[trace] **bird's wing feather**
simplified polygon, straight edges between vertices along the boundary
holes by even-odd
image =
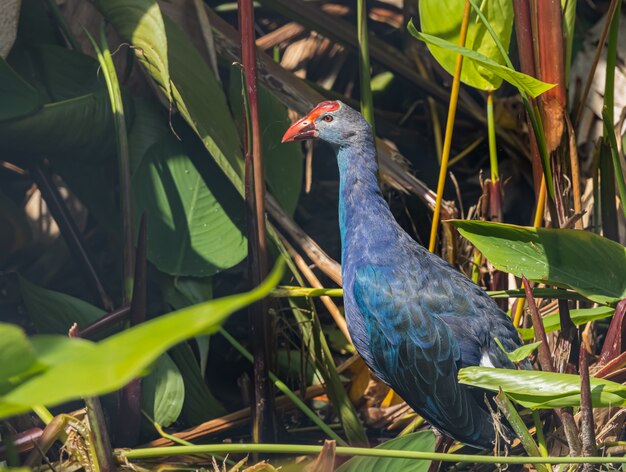
[[[419,285],[413,278],[407,280],[406,274],[398,274],[398,266],[380,266],[368,265],[356,270],[353,289],[354,300],[363,317],[369,340],[369,350],[373,365],[370,366],[381,379],[394,387],[403,398],[438,428],[446,432],[463,431],[467,443],[484,444],[486,435],[494,435],[489,416],[467,391],[466,387],[459,385],[457,381],[457,370],[461,363],[461,350],[454,332],[441,317],[431,315],[418,296]]]

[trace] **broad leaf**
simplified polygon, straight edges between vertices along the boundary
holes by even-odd
[[[44,104],[38,91],[19,76],[4,59],[0,57],[0,98],[3,104],[0,108],[0,120],[11,119],[30,114],[40,108]]]
[[[102,309],[94,306],[84,301],[69,295],[40,287],[20,277],[19,281],[20,291],[28,314],[38,333],[67,335],[70,328],[75,322],[80,330],[89,324],[103,316],[106,312]]]
[[[160,87],[168,99],[171,97],[170,76],[170,68],[168,56],[168,39],[166,34],[164,20],[157,2],[153,0],[102,0],[97,2],[98,7],[120,35],[134,47],[135,53],[146,69]]]
[[[506,355],[510,361],[514,363],[518,363],[524,360],[530,355],[538,348],[541,343],[541,341],[536,342],[524,345],[508,353],[498,338],[494,338],[495,342]]]
[[[182,409],[185,397],[185,390],[183,378],[177,366],[169,355],[164,354],[159,357],[148,375],[143,379],[142,386],[142,407],[152,419],[159,424],[166,427],[178,419]]]
[[[613,315],[615,311],[613,308],[605,306],[600,306],[600,307],[581,309],[571,309],[569,314],[574,325],[579,326],[588,322],[607,318]],[[560,329],[560,320],[558,311],[546,316],[542,318],[546,333],[552,332]],[[529,340],[534,338],[535,336],[534,328],[518,328],[518,331],[523,340]]]
[[[39,333],[66,335],[70,327],[76,323],[80,329],[103,316],[105,311],[82,300],[63,293],[45,289],[37,286],[20,277],[20,290],[29,316]],[[155,363],[155,367],[143,382],[142,395],[142,403],[151,416],[160,424],[167,425],[177,419],[183,404],[184,396],[183,380],[180,373],[167,354],[163,354]],[[53,365],[68,356],[81,354],[74,349],[90,349],[85,344],[60,342],[57,336],[41,336],[36,338],[37,344],[33,341],[40,356],[46,356],[44,363]],[[119,328],[110,328],[99,335],[98,340],[119,330]]]
[[[465,0],[455,0],[442,2],[438,0],[420,0],[418,4],[420,16],[420,25],[423,32],[430,35],[435,36],[453,44],[458,44]],[[513,5],[510,0],[491,0],[482,2],[480,8],[505,49],[508,51],[514,19]],[[476,13],[472,9],[465,45],[467,49],[474,50],[497,63],[504,66],[505,62],[495,42]],[[464,61],[461,77],[462,82],[482,90],[493,90],[500,87],[503,78],[475,61]],[[428,48],[438,62],[449,74],[454,74],[457,52],[428,43]]]
[[[226,414],[226,410],[219,401],[215,398],[201,374],[200,367],[188,343],[181,343],[170,350],[169,353],[179,369],[183,378],[185,391],[184,402],[181,414],[181,418],[189,425],[193,425],[219,417]]]
[[[519,277],[523,275],[534,281],[573,289],[588,298],[601,304],[614,303],[626,297],[626,248],[615,242],[590,232],[576,230],[536,228],[487,222],[455,220],[451,222],[461,234],[473,243],[497,269],[507,272]]]
[[[35,363],[36,359],[35,351],[23,331],[17,326],[5,323],[0,323],[0,330],[2,334],[0,337],[0,351],[1,355],[0,370],[0,386],[12,377],[20,374],[28,369]]]
[[[146,210],[148,217],[148,259],[167,274],[201,277],[211,275],[238,264],[247,254],[247,241],[244,235],[245,215],[244,203],[220,173],[218,169],[210,169],[209,163],[191,158],[181,143],[172,136],[166,134],[161,140],[149,148],[133,176],[132,185],[137,215]]]
[[[265,177],[269,190],[289,215],[293,215],[300,195],[303,170],[303,163],[302,148],[300,143],[280,143],[284,132],[291,124],[286,107],[267,91],[263,84],[258,84],[258,93],[259,115],[262,138],[262,147]],[[240,67],[232,65],[229,95],[232,111],[243,137],[243,111]]]
[[[474,386],[497,392],[500,388],[515,401],[525,407],[532,408],[555,408],[580,406],[580,377],[576,375],[524,370],[517,370],[475,367],[460,369],[458,377],[460,383]],[[591,377],[590,382],[593,407],[617,407],[626,405],[626,386],[606,380]]]
[[[199,334],[211,334],[217,331],[230,314],[267,295],[280,279],[284,265],[280,263],[261,285],[250,292],[207,302],[153,319],[97,343],[80,340],[83,345],[81,356],[61,356],[61,361],[53,365],[42,373],[29,379],[0,397],[0,418],[28,411],[34,404],[51,406],[82,397],[99,395],[116,390],[143,373],[164,352],[176,344]],[[0,324],[0,339],[8,330]],[[2,357],[0,364],[7,361]],[[78,341],[71,338],[70,342]]]
[[[141,48],[135,50],[136,56],[167,96],[170,90],[174,104],[189,125],[197,134],[222,170],[242,196],[244,191],[243,184],[244,165],[238,133],[231,117],[225,96],[220,84],[214,76],[211,69],[180,28],[167,17],[162,15],[156,1],[152,0],[97,0],[98,7],[122,38],[135,46],[135,40],[140,41]],[[148,11],[151,16],[159,16],[163,21],[147,22],[145,16]],[[152,54],[149,58],[141,52],[148,49]]]
[[[470,49],[457,45],[431,35],[423,33],[417,31],[412,22],[409,22],[408,27],[409,32],[416,38],[430,45],[444,48],[455,53],[459,53],[500,77],[519,89],[525,92],[534,98],[555,86],[555,84],[548,84],[541,81],[530,76],[506,67],[479,53]]]
[[[336,469],[336,472],[377,472],[381,471],[390,472],[424,472],[429,470],[431,461],[424,460],[368,457],[354,457]],[[434,452],[435,448],[435,437],[432,431],[421,431],[387,441],[375,448],[389,450],[429,452]]]

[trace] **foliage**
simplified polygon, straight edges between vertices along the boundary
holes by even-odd
[[[246,223],[245,130],[239,46],[233,3],[223,1],[98,0],[92,3],[23,0],[15,40],[0,43],[0,119],[0,418],[35,412],[45,423],[64,417],[83,397],[93,416],[94,395],[102,395],[107,417],[114,417],[128,381],[141,377],[141,409],[160,426],[175,428],[185,446],[158,448],[172,438],[168,433],[145,449],[127,449],[155,438],[154,424],[115,452],[129,462],[183,453],[195,468],[205,467],[213,453],[289,453],[284,469],[302,467],[297,454],[319,454],[331,470],[336,455],[357,455],[336,470],[427,470],[432,459],[462,463],[606,463],[620,432],[597,415],[595,431],[581,457],[525,458],[514,443],[509,457],[434,453],[434,437],[421,417],[404,413],[400,398],[370,375],[341,330],[340,290],[328,281],[340,282],[336,220],[336,169],[323,146],[308,149],[306,174],[301,143],[279,143],[290,122],[323,99],[339,99],[362,110],[376,131],[383,191],[399,221],[415,239],[425,241],[434,201],[448,200],[444,213],[458,219],[438,233],[443,256],[498,296],[519,296],[522,287],[506,282],[507,274],[532,280],[542,326],[531,327],[527,314],[518,330],[526,344],[506,356],[529,371],[465,367],[458,376],[462,383],[498,393],[526,408],[579,411],[581,430],[594,407],[626,407],[623,365],[626,262],[623,234],[626,188],[621,169],[623,130],[613,115],[625,104],[617,86],[624,60],[618,48],[619,2],[611,2],[606,20],[567,0],[549,24],[545,7],[559,2],[534,2],[524,25],[524,1],[493,0],[405,1],[404,11],[391,2],[315,4],[301,0],[263,0],[255,10],[257,33],[257,91],[267,199],[269,255],[288,257],[290,275],[276,273],[253,291],[246,268],[254,263],[255,228]],[[267,316],[278,332],[268,351],[278,362],[268,374],[277,391],[275,413],[293,444],[333,438],[338,448],[273,444],[248,444],[249,403],[256,381],[249,367],[260,360],[246,349],[252,343],[245,318],[236,312],[269,294]],[[434,193],[441,143],[432,146],[432,135],[441,136],[446,110],[453,119],[457,105],[447,89],[459,56],[463,61],[459,99],[456,129],[446,130],[455,185]],[[98,436],[107,430],[91,418],[72,422],[56,436],[71,460],[98,463],[71,428]],[[120,267],[133,265],[123,241],[138,236],[142,215],[147,220],[147,261],[135,257],[135,288],[122,281]],[[545,429],[535,411],[535,439],[528,435],[525,448],[546,455],[563,454],[558,430]],[[493,191],[480,181],[490,152],[492,183],[501,174],[502,221],[531,225],[545,220],[550,229],[491,223]],[[603,38],[590,36],[607,25],[608,36],[605,83],[597,87],[587,49],[604,50]],[[88,37],[103,28],[113,58],[101,68]],[[116,141],[127,139],[131,180],[126,183],[116,159]],[[22,465],[20,456],[11,457],[10,436],[20,420],[0,429],[8,466]],[[577,333],[592,356],[590,368],[575,363]],[[540,372],[536,358],[555,351],[556,372]],[[132,195],[132,219],[123,220],[119,202],[124,194]],[[463,8],[470,14],[466,44],[459,46]],[[541,169],[546,179],[548,214],[541,205]],[[589,403],[582,394],[586,370],[591,371]],[[210,435],[206,446],[190,446],[196,434]],[[129,329],[129,312],[149,319]],[[116,74],[120,86],[107,90],[107,80]],[[594,150],[598,129],[603,136],[600,151]],[[371,449],[345,447],[369,443],[381,445]],[[417,5],[420,17],[402,17]],[[598,457],[584,457],[598,442]],[[582,198],[577,187],[594,189]],[[548,49],[558,39],[563,50]],[[484,118],[485,94],[490,114]]]
[[[433,0],[427,0],[418,2],[420,17],[420,25],[423,33],[429,38],[436,37],[445,41],[451,45],[458,45],[461,20],[457,12],[462,11],[466,0],[459,0],[444,2]],[[505,50],[508,50],[513,26],[513,6],[511,2],[506,0],[482,2],[480,9],[496,32]],[[476,52],[498,64],[503,65],[504,60],[494,40],[490,36],[483,22],[479,20],[474,12],[470,18],[465,47]],[[498,74],[478,62],[470,60],[464,65],[461,76],[461,81],[466,84],[482,90],[494,90],[499,88],[503,78]],[[459,51],[448,46],[443,46],[427,41],[428,48],[438,62],[449,73],[453,76],[456,56]],[[409,23],[409,31],[415,35],[413,24]],[[418,39],[423,39],[418,35]]]
[[[1,324],[2,339],[9,339],[14,347],[6,359],[7,364],[21,367],[9,370],[0,380],[4,387],[0,403],[0,418],[26,411],[37,405],[54,405],[77,398],[107,393],[123,386],[137,376],[145,374],[150,365],[170,347],[194,336],[214,333],[233,312],[267,295],[281,278],[283,264],[279,264],[270,277],[259,287],[248,293],[213,300],[176,311],[146,322],[96,343],[84,340],[50,335],[35,336],[29,341],[20,329],[8,324]]]
[[[450,222],[483,253],[498,269],[536,281],[573,289],[590,299],[599,303],[612,304],[626,297],[626,248],[615,242],[592,233],[574,230],[523,227],[505,224],[473,221],[455,221]],[[598,271],[599,266],[604,270]]]
[[[427,471],[430,465],[430,461],[416,461],[408,459],[399,459],[368,457],[356,457],[351,459],[337,469],[336,472],[373,472],[383,470],[391,472],[397,471],[408,472],[418,472]],[[435,448],[435,437],[433,433],[428,431],[424,431],[411,434],[388,441],[377,447],[377,449],[421,451],[426,452],[433,452]]]
[[[501,369],[478,367],[466,367],[459,372],[459,382],[497,392],[500,388],[519,404],[528,408],[559,408],[580,406],[580,377],[577,375],[535,371]],[[626,405],[626,386],[602,379],[591,378],[591,395],[594,408]]]

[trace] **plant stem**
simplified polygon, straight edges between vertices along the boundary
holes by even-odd
[[[598,63],[603,51],[609,29],[611,28],[616,17],[620,16],[615,14],[621,4],[621,0],[612,0],[607,13],[606,23],[601,34],[590,70],[589,71],[583,92],[580,99],[573,123],[575,130],[580,121],[591,86],[592,85]],[[608,67],[609,58],[607,53],[607,74],[610,72]],[[608,90],[605,83],[605,90]],[[606,80],[608,80],[608,75],[607,75]]]
[[[367,19],[368,18],[366,0],[357,0],[357,30],[359,50],[359,70],[360,84],[361,106],[361,112],[370,125],[372,130],[372,135],[376,136],[373,99],[371,85],[369,47]]]
[[[243,85],[245,127],[248,131],[244,136],[245,170],[245,196],[247,212],[248,244],[248,272],[251,286],[256,286],[264,279],[268,272],[269,259],[266,235],[265,188],[262,149],[262,134],[260,125],[257,89],[257,63],[254,24],[255,18],[253,0],[238,0],[238,17],[241,40],[241,59],[245,81]],[[254,408],[253,440],[260,443],[273,437],[273,397],[268,379],[271,346],[273,338],[272,319],[267,314],[267,304],[263,299],[249,306],[249,324],[254,356]]]
[[[272,372],[268,370],[268,375],[276,387],[286,396],[314,423],[331,438],[337,441],[338,444],[347,445],[347,443],[322,421],[293,391]],[[227,332],[222,327],[219,332],[239,351],[241,355],[251,362],[255,362],[253,356],[238,342]],[[250,452],[264,452],[260,450],[254,451]]]
[[[493,100],[493,91],[487,91],[487,116],[488,130],[489,152],[490,159],[491,179],[493,183],[497,182],[499,179],[498,164],[496,144],[496,137],[494,113]]]
[[[50,171],[43,163],[37,162],[29,170],[31,177],[39,190],[60,230],[60,232],[72,255],[80,265],[84,275],[92,290],[99,300],[102,307],[108,311],[113,310],[113,303],[107,293],[96,270],[94,263],[79,229],[68,209],[59,190],[55,184]]]
[[[500,390],[499,394],[494,397],[494,400],[497,406],[519,438],[526,452],[531,456],[542,456],[538,447],[532,438],[519,414],[507,396]],[[547,468],[541,464],[534,464],[536,471],[547,472]]]
[[[544,211],[545,211],[546,191],[545,175],[541,181],[539,193],[537,200],[537,205],[534,218],[533,225],[535,227],[540,227],[542,223]],[[513,325],[518,328],[520,325],[526,299],[522,297],[518,302],[513,320]]]
[[[429,251],[434,252],[436,247],[438,227],[445,184],[450,153],[459,92],[463,60],[463,56],[458,54],[456,60],[455,70],[450,97],[448,114],[439,176],[438,180],[436,201],[434,210],[432,220],[429,244]],[[462,19],[459,43],[461,47],[465,45],[469,23],[471,7],[469,0],[466,0]]]
[[[103,71],[111,103],[115,125],[119,171],[120,198],[122,218],[123,244],[123,305],[131,301],[133,289],[134,255],[133,220],[131,186],[130,163],[125,115],[120,87],[106,37],[104,22],[100,28],[100,40],[102,51],[96,51]],[[92,39],[95,48],[95,43]]]
[[[537,442],[540,454],[543,457],[548,457],[548,451],[542,424],[540,416],[538,410],[532,410],[532,416],[536,431],[537,438]]]
[[[376,448],[364,448],[337,446],[336,455],[353,455],[371,457],[379,457],[424,460],[435,460],[447,462],[459,462],[493,464],[581,464],[585,463],[598,464],[626,464],[626,457],[557,457],[493,456],[466,454],[452,454],[429,452],[391,450]],[[129,450],[118,450],[117,455],[121,458],[131,460],[139,460],[169,456],[215,453],[242,454],[255,453],[280,454],[317,454],[322,450],[322,446],[308,445],[274,444],[218,444],[213,445],[179,446],[150,448]]]
[[[37,415],[42,422],[47,425],[54,419],[54,417],[46,407],[42,405],[39,405],[32,408],[33,412]]]

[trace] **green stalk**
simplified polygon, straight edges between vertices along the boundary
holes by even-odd
[[[532,456],[540,456],[541,454],[539,448],[532,438],[523,421],[513,405],[506,395],[500,390],[499,394],[494,397],[494,400],[497,406],[521,441],[522,445],[527,453]],[[533,463],[535,470],[543,472],[547,472],[548,468],[541,464]]]
[[[339,288],[316,288],[292,286],[279,286],[271,292],[269,296],[277,298],[296,297],[319,297],[323,296],[336,297],[343,297],[343,289]]]
[[[41,405],[37,405],[32,408],[33,411],[45,425],[47,425],[52,421],[54,417],[51,413],[45,406]]]
[[[296,297],[319,297],[323,296],[336,297],[343,297],[343,289],[339,288],[320,288],[302,287],[280,286],[271,292],[269,296],[277,298]],[[562,289],[546,288],[534,288],[533,293],[536,297],[543,298],[552,298],[574,300],[579,300],[583,301],[588,299],[575,292]],[[512,289],[506,290],[487,291],[486,293],[493,298],[525,298],[525,293],[523,289]]]
[[[539,449],[539,451],[542,457],[549,457],[545,437],[543,430],[543,425],[542,425],[539,413],[537,410],[532,410],[532,417],[535,425],[537,438],[537,442]]]
[[[113,113],[116,134],[117,152],[119,164],[119,178],[121,211],[122,215],[123,247],[123,304],[129,303],[132,298],[133,284],[134,247],[131,186],[130,181],[130,160],[128,146],[128,138],[122,96],[116,72],[106,38],[104,23],[100,26],[100,35],[101,49],[90,34],[84,30],[95,51],[105,79]]]
[[[487,91],[487,113],[488,131],[489,153],[490,157],[491,179],[493,183],[499,182],[498,162],[496,144],[496,136],[494,112],[493,101],[493,91]]]
[[[359,64],[360,84],[361,106],[361,112],[371,126],[373,135],[376,136],[373,99],[371,87],[370,64],[367,19],[367,9],[366,0],[357,0],[357,30],[359,49]]]
[[[622,170],[618,148],[618,146],[615,135],[615,131],[609,113],[609,109],[605,106],[603,110],[604,131],[605,137],[609,144],[614,170],[621,202],[622,202],[622,209],[626,219],[626,184]],[[611,107],[611,115],[612,113],[612,105]],[[602,180],[600,185],[603,185]]]
[[[364,456],[369,457],[426,460],[433,460],[447,462],[460,462],[490,464],[605,464],[626,464],[626,457],[581,457],[501,456],[495,456],[464,454],[451,454],[431,452],[391,450],[375,448],[363,448],[338,446],[335,451],[337,455]],[[265,453],[270,454],[308,454],[312,455],[319,454],[322,450],[322,446],[310,445],[268,444],[217,444],[213,445],[179,446],[148,448],[129,450],[118,450],[116,453],[121,460],[141,460],[161,457],[187,455],[222,453],[229,454]]]
[[[269,371],[268,373],[270,378],[276,387],[286,396],[310,419],[331,438],[337,441],[337,443],[342,445],[347,446],[347,443],[315,414],[290,388],[276,376],[273,372]],[[254,362],[253,356],[238,342],[227,332],[222,327],[219,332],[239,351],[242,356],[246,358],[250,363]],[[251,451],[252,452],[264,452],[262,451]]]
[[[607,49],[606,67],[605,84],[604,103],[611,130],[613,129],[614,123],[614,99],[615,73],[617,53],[617,48],[619,29],[621,2],[618,2],[615,11],[611,20]],[[605,132],[607,125],[605,118]]]
[[[541,158],[542,165],[547,186],[548,194],[551,200],[554,201],[554,188],[552,180],[550,161],[544,134],[542,122],[537,106],[532,107],[526,94],[523,90],[518,89],[522,99],[524,106],[529,117],[538,146]],[[499,50],[508,68],[515,70],[504,47],[489,22],[480,9],[475,0],[469,0],[472,7],[485,26]]]

